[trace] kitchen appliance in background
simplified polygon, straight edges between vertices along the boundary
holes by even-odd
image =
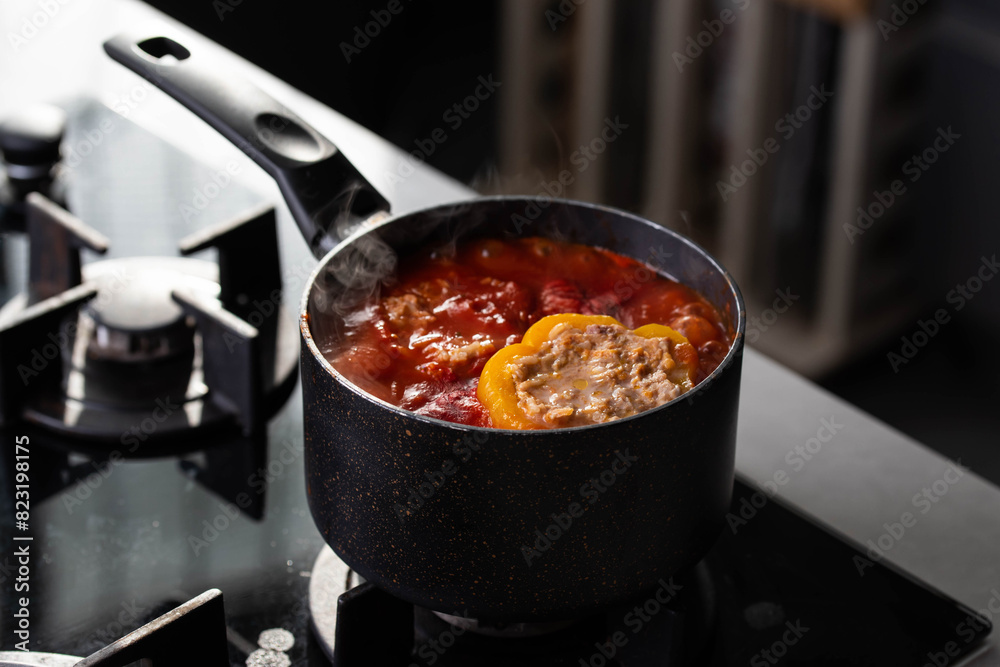
[[[913,283],[928,255],[927,235],[917,223],[918,195],[897,186],[911,177],[902,171],[911,155],[919,154],[936,135],[927,133],[927,71],[934,9],[907,18],[906,29],[886,40],[877,19],[891,15],[890,2],[873,2],[868,12],[844,17],[837,21],[765,1],[755,8],[756,18],[739,37],[737,66],[732,75],[744,84],[718,103],[751,110],[729,138],[720,181],[729,181],[755,148],[772,138],[780,143],[767,168],[745,178],[746,182],[723,206],[718,238],[723,256],[737,274],[750,276],[760,315],[767,315],[778,290],[789,290],[801,299],[789,312],[760,326],[759,349],[807,375],[819,377],[860,356],[915,319],[924,303]],[[776,67],[779,62],[796,63],[791,67]]]
[[[927,258],[928,241],[915,216],[921,200],[916,194],[895,195],[890,189],[908,159],[936,138],[926,125],[928,60],[936,10],[923,7],[887,40],[876,19],[892,16],[892,2],[835,1],[653,0],[637,3],[549,3],[538,1],[504,4],[502,49],[506,87],[500,120],[501,191],[549,194],[564,168],[573,176],[565,195],[641,211],[646,217],[692,237],[716,255],[742,285],[751,324],[747,342],[803,374],[817,378],[845,364],[917,317],[923,304],[910,282]],[[600,139],[604,118],[619,118],[630,127],[580,169],[570,160],[576,150]],[[784,295],[775,318],[772,305]]]

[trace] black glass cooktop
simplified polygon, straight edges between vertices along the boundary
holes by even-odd
[[[285,652],[293,665],[323,665],[330,661],[310,628],[308,596],[312,565],[323,545],[306,508],[296,400],[294,395],[284,414],[275,421],[264,467],[229,482],[256,496],[262,518],[215,494],[199,478],[206,471],[206,453],[148,461],[128,461],[111,466],[48,450],[30,443],[33,494],[30,589],[31,649],[85,656],[212,586],[224,592],[231,664],[244,665],[262,632],[278,628],[290,631],[296,642]],[[693,665],[904,665],[949,664],[975,649],[990,627],[969,609],[878,562],[793,511],[737,482],[732,511],[750,518],[724,530],[695,582],[675,577],[662,592],[562,632],[563,653],[540,664],[601,665],[617,640],[634,651],[647,645],[657,650],[654,658],[606,664],[661,665],[669,652],[658,642],[685,627],[697,635]],[[539,655],[547,651],[547,639],[481,639],[466,631],[463,641],[442,645],[450,626],[432,617],[432,631],[418,611],[418,628],[390,623],[399,603],[385,601],[380,605],[340,613],[352,622],[352,648],[410,642],[415,655],[400,665],[458,665],[476,657],[477,665],[525,664],[524,647]],[[3,608],[16,608],[17,561],[12,555],[12,486],[6,481],[3,504]],[[673,582],[707,597],[693,613],[669,604]],[[248,442],[218,449],[222,468],[244,474],[236,460],[254,456]],[[1,648],[11,650],[17,640],[5,622]],[[10,480],[12,455],[3,459],[4,479]]]
[[[329,665],[327,651],[311,629],[308,597],[313,565],[324,544],[309,515],[304,487],[301,397],[298,388],[268,425],[266,437],[254,440],[223,438],[184,445],[197,450],[173,456],[142,457],[143,450],[83,454],[69,441],[51,438],[35,428],[15,426],[2,431],[0,514],[0,649],[11,650],[19,640],[13,615],[23,597],[29,597],[31,650],[85,656],[207,589],[219,588],[224,594],[231,664],[242,666],[259,647],[262,632],[282,628],[295,639],[280,650],[292,665]],[[662,642],[671,636],[690,637],[692,665],[945,665],[974,650],[990,626],[951,599],[874,560],[788,508],[737,481],[732,519],[700,569],[682,579],[688,591],[661,604],[655,592],[629,609],[614,610],[559,632],[560,651],[545,664],[592,665],[664,665],[670,650]],[[124,249],[142,244],[141,252],[176,255],[176,240],[190,233],[192,222],[179,214],[177,204],[190,197],[191,173],[207,173],[204,167],[125,120],[119,119],[89,172],[111,174],[99,199],[80,206],[80,216]],[[340,620],[351,625],[351,649],[405,645],[403,664],[528,664],[524,648],[537,647],[536,656],[552,648],[553,637],[482,639],[467,632],[444,643],[450,626],[439,619],[368,594],[362,597],[376,604],[345,607]],[[107,228],[98,213],[115,203],[152,197],[163,203],[163,211],[148,210],[144,227],[160,230],[150,236],[123,224]],[[27,531],[16,530],[16,437],[27,445],[30,471],[30,523]],[[248,191],[233,186],[220,194],[218,218],[254,202]],[[15,549],[30,546],[29,591],[22,590]],[[283,244],[283,265],[302,263],[304,248]],[[136,145],[161,166],[151,178],[147,161],[136,162]],[[286,284],[286,297],[294,304],[302,285]],[[126,173],[109,167],[117,160],[133,160]],[[365,653],[345,652],[345,658],[364,661]],[[87,197],[85,188],[74,193],[69,202]]]

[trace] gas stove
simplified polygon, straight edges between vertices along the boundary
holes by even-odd
[[[210,181],[213,170],[100,104],[83,100],[70,107],[70,141],[107,122],[115,127],[67,181],[67,209],[48,199],[33,196],[27,204],[27,232],[11,231],[2,250],[9,291],[0,319],[3,460],[0,649],[27,648],[69,659],[6,652],[0,660],[20,664],[68,664],[89,655],[85,665],[128,664],[141,657],[237,665],[594,665],[945,665],[975,650],[990,631],[989,620],[887,564],[877,544],[857,546],[743,479],[737,479],[732,507],[717,544],[696,568],[661,580],[659,588],[620,607],[556,623],[496,626],[411,606],[361,580],[325,545],[310,517],[304,488],[301,396],[294,373],[298,341],[284,305],[299,299],[295,279],[303,249],[289,248],[272,203],[234,182],[218,189],[194,227],[177,204],[191,201],[191,173]],[[148,216],[148,200],[171,204]],[[27,490],[31,506],[18,505],[17,490]],[[115,173],[98,189],[93,177]]]

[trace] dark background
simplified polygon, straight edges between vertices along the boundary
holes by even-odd
[[[445,125],[441,117],[448,108],[471,93],[468,84],[482,74],[498,71],[498,6],[496,1],[464,3],[456,15],[455,4],[399,0],[403,8],[365,47],[347,61],[338,44],[355,40],[355,28],[373,20],[370,11],[385,12],[387,2],[287,2],[279,4],[242,2],[228,11],[218,9],[222,2],[175,3],[159,0],[149,3],[407,150],[415,150],[414,140],[427,138],[434,129]],[[486,104],[427,160],[430,164],[467,183],[495,162],[496,104]]]

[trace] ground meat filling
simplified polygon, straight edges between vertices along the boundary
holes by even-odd
[[[509,363],[507,368],[515,382],[519,406],[529,418],[550,428],[579,426],[610,421],[633,415],[666,403],[689,390],[693,385],[689,371],[679,366],[671,352],[674,342],[667,338],[645,338],[624,327],[615,325],[589,325],[584,332],[568,324],[556,326],[537,354],[520,357]]]

